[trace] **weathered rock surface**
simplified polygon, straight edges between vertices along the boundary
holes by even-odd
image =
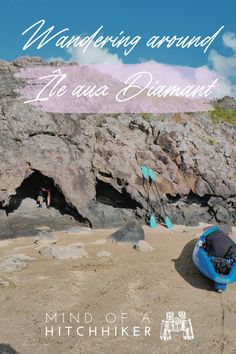
[[[137,244],[140,240],[144,240],[145,237],[143,229],[139,222],[135,221],[131,221],[110,236],[110,237],[114,242],[121,243],[126,243]]]
[[[58,243],[57,242],[57,237],[51,232],[47,230],[43,230],[38,233],[38,234],[34,239],[34,243],[38,246],[36,247],[41,249],[42,247],[54,244]]]
[[[50,229],[55,230],[59,230],[72,227],[78,224],[76,220],[70,215],[61,215],[59,211],[54,208],[49,209],[45,208],[40,209],[36,207],[36,204],[34,200],[29,198],[25,198],[27,199],[23,199],[18,209],[15,210],[7,216],[5,210],[0,210],[0,221],[1,225],[0,232],[0,239],[9,238],[13,238],[19,236],[38,236],[41,232],[41,236],[47,233],[51,235],[51,232],[44,230],[40,231],[41,228],[45,228],[46,226]]]
[[[48,245],[41,248],[39,252],[42,256],[52,257],[60,260],[73,259],[77,259],[85,257],[88,255],[83,246],[83,244],[79,243],[75,243],[77,244],[63,245]]]
[[[21,67],[45,64],[38,58],[21,58],[12,63],[0,62],[0,161],[1,165],[0,178],[0,205],[5,209],[14,195],[19,201],[26,196],[35,199],[32,191],[33,185],[21,183],[36,175],[49,178],[64,198],[64,215],[67,208],[77,221],[95,227],[119,227],[128,221],[137,218],[141,221],[146,220],[148,210],[146,193],[143,187],[140,166],[143,163],[151,167],[158,173],[157,184],[166,208],[174,223],[194,225],[200,222],[208,222],[215,221],[236,224],[236,128],[229,124],[221,124],[214,126],[206,113],[153,115],[147,114],[86,115],[45,113],[28,104],[24,104],[15,91],[18,85],[24,85],[23,81],[13,76]],[[28,230],[30,221],[35,226],[38,222],[39,211],[36,219],[32,215],[26,219],[26,212],[16,217],[17,210],[7,218],[0,209],[1,226],[0,238],[13,236],[10,230],[23,226],[26,221]],[[151,208],[159,217],[163,216],[154,194],[150,191]],[[57,225],[62,225],[66,221],[57,217]],[[234,101],[227,99],[227,106],[234,107]],[[50,213],[46,210],[41,212]]]
[[[0,264],[0,272],[6,273],[4,272],[11,273],[9,272],[19,271],[27,267],[27,261],[32,261],[36,259],[35,257],[31,257],[24,254],[14,254],[5,258]]]
[[[236,108],[236,101],[231,97],[227,96],[222,99],[218,99],[216,102],[218,107],[225,109],[235,110]]]

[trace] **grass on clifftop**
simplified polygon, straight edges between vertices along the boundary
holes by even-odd
[[[226,122],[236,126],[236,109],[232,110],[225,109],[223,108],[217,107],[212,111],[210,113],[210,117],[213,123],[224,123]]]

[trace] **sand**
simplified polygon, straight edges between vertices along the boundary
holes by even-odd
[[[116,245],[106,238],[116,230],[92,230],[85,234],[57,233],[57,245],[64,246],[82,243],[88,256],[77,259],[67,259],[61,260],[39,254],[39,250],[31,237],[0,241],[0,261],[11,254],[22,253],[37,260],[28,261],[26,267],[19,271],[8,273],[0,273],[0,343],[8,344],[21,354],[78,354],[125,354],[146,353],[150,354],[169,353],[236,353],[236,284],[230,285],[226,293],[220,294],[214,292],[211,282],[201,275],[192,263],[191,256],[195,242],[205,226],[201,225],[197,228],[191,228],[176,226],[170,232],[163,227],[153,230],[145,227],[146,241],[153,247],[154,251],[144,252],[133,249],[131,245]],[[165,318],[166,311],[174,311],[176,316],[181,311],[186,311],[187,317],[191,319],[195,339],[188,341],[183,339],[183,332],[172,333],[172,339],[167,342],[160,339],[161,320]],[[49,320],[46,324],[46,314],[57,314],[57,323]],[[97,326],[97,337],[93,333],[89,336],[89,326],[93,329]],[[110,335],[102,335],[102,325],[106,330],[109,325]],[[53,329],[53,335],[45,335],[46,325],[48,330]],[[122,330],[122,326],[127,327],[128,337]],[[85,336],[78,336],[76,331],[80,327],[80,333]],[[84,322],[93,316],[91,324]],[[109,254],[109,256],[99,257],[96,254]],[[71,326],[69,335],[65,326]],[[80,313],[79,324],[73,317],[78,317]],[[61,326],[61,337],[57,332]],[[106,323],[106,317],[109,313],[107,320],[114,323]],[[236,239],[236,229],[234,229],[234,239]],[[118,333],[115,337],[115,326]]]

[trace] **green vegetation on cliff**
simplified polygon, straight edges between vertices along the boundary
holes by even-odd
[[[236,126],[236,109],[227,109],[219,107],[216,106],[214,110],[210,112],[210,117],[214,124],[215,123],[222,123],[226,122]]]

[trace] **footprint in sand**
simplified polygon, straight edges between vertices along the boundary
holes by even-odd
[[[140,292],[141,288],[142,290],[143,285],[140,279],[139,279],[134,282],[129,283],[128,286],[128,290],[126,296],[129,303],[134,305],[136,307],[141,307],[143,304],[142,298]]]
[[[0,277],[0,288],[4,288],[9,287],[15,288],[16,287],[15,283],[11,280],[5,277],[1,276]]]

